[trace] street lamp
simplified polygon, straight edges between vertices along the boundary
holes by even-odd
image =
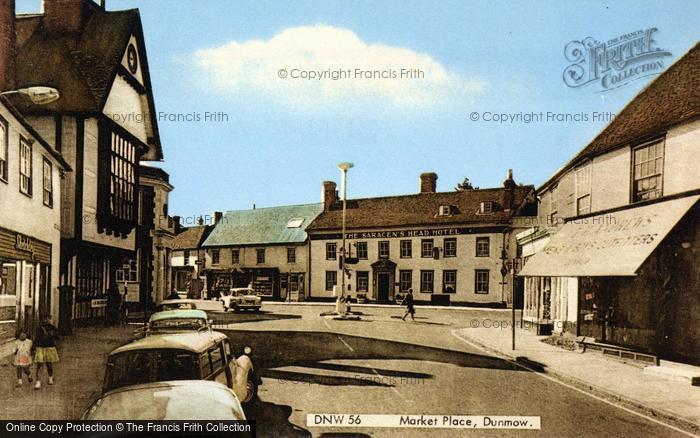
[[[59,91],[55,88],[43,86],[35,86],[31,87],[23,88],[15,90],[11,90],[0,92],[0,95],[20,94],[28,97],[34,104],[41,105],[47,104],[58,100],[60,97]]]
[[[341,187],[343,205],[342,214],[342,261],[341,266],[342,270],[341,274],[342,276],[342,280],[341,284],[342,290],[340,297],[344,297],[346,288],[345,273],[346,251],[346,187],[347,171],[354,166],[349,162],[341,162],[336,166],[340,169],[342,174]]]

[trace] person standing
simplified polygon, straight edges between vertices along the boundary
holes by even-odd
[[[40,371],[45,363],[48,375],[48,384],[52,386],[54,373],[53,364],[59,361],[59,357],[56,347],[56,343],[58,339],[58,330],[49,321],[51,317],[47,315],[42,320],[37,330],[35,338],[35,346],[34,361],[36,365],[35,378],[36,378],[35,389],[41,389]]]
[[[19,337],[15,342],[14,363],[17,372],[18,386],[22,386],[23,382],[22,378],[25,373],[30,384],[32,381],[31,372],[32,356],[31,358],[32,345],[32,341],[28,339],[26,333],[22,332]]]
[[[402,304],[406,306],[406,311],[401,319],[405,321],[406,316],[411,315],[411,319],[415,321],[414,314],[415,314],[413,294],[412,289],[409,288],[409,289],[406,295],[403,300]]]

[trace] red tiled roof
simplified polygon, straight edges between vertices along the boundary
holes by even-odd
[[[422,225],[420,226],[459,224],[483,226],[507,224],[513,216],[524,212],[535,201],[527,195],[534,191],[534,186],[514,186],[514,208],[509,211],[502,209],[504,188],[500,188],[418,194],[347,200],[346,227],[352,229],[409,226]],[[323,230],[340,229],[342,225],[342,202],[338,201],[329,211],[322,212],[306,230],[310,232]],[[479,214],[480,202],[490,201],[494,203],[495,211],[491,214]],[[438,215],[440,206],[453,205],[453,213],[447,217]]]

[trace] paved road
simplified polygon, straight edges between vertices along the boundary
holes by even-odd
[[[476,310],[454,311],[419,309],[416,322],[404,322],[397,318],[401,311],[395,308],[359,308],[364,314],[361,321],[340,321],[319,317],[330,307],[266,305],[263,314],[227,315],[225,328],[235,343],[250,345],[264,381],[260,394],[259,431],[261,436],[337,436],[338,432],[373,436],[586,436],[681,436],[676,431],[610,405],[523,369],[512,363],[483,353],[454,336],[452,331],[480,322],[509,321],[510,313],[497,310]],[[504,415],[541,416],[541,431],[430,429],[356,429],[306,426],[306,416],[310,413]]]

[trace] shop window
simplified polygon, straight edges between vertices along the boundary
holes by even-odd
[[[365,271],[356,271],[357,279],[357,283],[356,288],[357,292],[366,293],[368,292],[369,284],[369,272]]]
[[[290,263],[296,263],[296,248],[292,247],[288,248],[287,249],[287,262]]]
[[[400,243],[400,257],[403,258],[411,258],[412,256],[412,241],[410,240],[402,240]]]
[[[337,257],[337,244],[333,242],[328,242],[330,243],[326,243],[326,259],[329,260],[335,260]]]
[[[404,293],[411,289],[412,289],[412,270],[401,270],[399,273],[400,292]]]
[[[591,165],[590,163],[578,168],[575,172],[576,205],[577,211],[577,215],[580,215],[590,213],[591,209]]]
[[[231,249],[231,258],[232,264],[239,264],[240,262],[240,249],[235,248],[237,249]]]
[[[30,142],[24,138],[20,136],[20,169],[19,167],[20,175],[20,191],[28,196],[32,196],[32,146]]]
[[[337,285],[337,272],[335,271],[326,271],[325,282],[325,287],[326,291],[332,291],[333,287]]]
[[[490,257],[490,237],[476,237],[476,257]]]
[[[455,238],[447,238],[445,239],[444,240],[444,257],[456,257],[457,255],[457,239]]]
[[[421,290],[420,288],[421,293],[433,293],[434,289],[434,271],[430,270],[431,271],[421,271]]]
[[[0,295],[16,295],[16,263],[3,263],[0,267]]]
[[[390,256],[390,245],[389,241],[379,241],[378,244],[378,257],[381,258],[389,258]]]
[[[443,273],[443,293],[455,293],[457,284],[457,270],[444,270]]]
[[[212,265],[219,265],[220,261],[220,252],[217,248],[217,250],[213,250],[211,251]]]
[[[84,254],[78,256],[76,295],[77,299],[87,299],[103,295],[105,289],[104,276],[105,266],[104,259],[92,255]]]
[[[357,257],[364,260],[368,259],[368,247],[367,242],[357,242],[356,245]]]
[[[264,264],[265,262],[265,248],[257,248],[256,251],[256,258],[257,264]]]
[[[421,257],[424,258],[433,258],[434,256],[434,243],[433,239],[423,239],[421,242]]]
[[[489,270],[475,270],[475,293],[480,294],[489,294]]]
[[[44,158],[43,163],[43,204],[51,208],[53,207],[53,195],[52,172],[52,164],[48,159]]]
[[[663,141],[659,141],[636,148],[633,152],[633,175],[632,198],[633,202],[637,202],[657,198],[662,196],[662,186],[664,145]]]
[[[121,267],[122,268],[116,270],[116,278],[117,282],[138,282],[138,265],[137,260],[130,260]]]
[[[8,125],[6,120],[0,116],[0,180],[8,183]]]

